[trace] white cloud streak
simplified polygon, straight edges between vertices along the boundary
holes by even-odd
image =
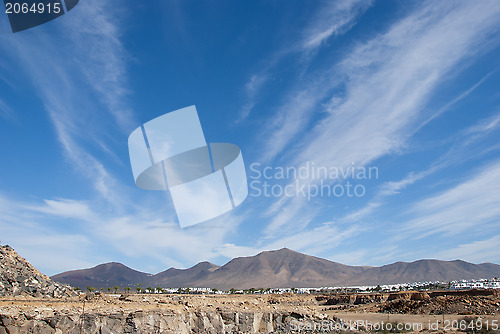
[[[164,207],[155,207],[156,201],[131,201],[126,187],[111,173],[107,164],[108,146],[115,144],[114,138],[123,138],[118,144],[126,146],[126,136],[134,124],[134,115],[126,105],[128,92],[126,69],[127,54],[120,40],[121,23],[112,16],[116,9],[107,10],[115,3],[92,0],[81,2],[73,11],[56,21],[63,28],[50,34],[35,30],[16,35],[8,35],[0,48],[25,74],[33,84],[53,124],[56,134],[65,156],[79,175],[90,180],[98,196],[85,201],[58,198],[45,200],[41,203],[18,203],[9,210],[10,214],[2,216],[2,224],[13,225],[12,229],[4,229],[2,236],[14,241],[25,253],[34,254],[36,249],[40,254],[32,261],[51,272],[61,269],[73,269],[77,265],[103,258],[95,254],[96,244],[109,249],[113,249],[134,259],[145,257],[157,260],[159,270],[165,269],[163,265],[184,266],[219,255],[215,250],[226,234],[231,232],[240,221],[238,217],[227,215],[217,220],[225,229],[213,227],[208,229],[194,228],[181,230],[175,222],[175,217],[169,217]],[[43,234],[47,250],[27,244],[37,236]],[[75,251],[61,252],[60,248],[68,243],[64,240],[73,241]],[[87,261],[82,261],[84,255],[74,256],[83,247],[88,247]],[[56,232],[64,219],[64,230],[81,231],[66,234]],[[32,221],[30,230],[20,237],[27,226],[23,221]],[[100,149],[104,150],[100,156],[95,152]],[[75,258],[70,262],[70,254]]]
[[[108,11],[109,2],[91,0],[80,3],[76,9],[66,16],[57,21],[61,25],[61,29],[50,34],[36,30],[5,36],[3,46],[5,56],[11,58],[13,63],[17,65],[33,83],[54,126],[57,136],[65,155],[78,173],[92,181],[95,189],[106,201],[118,203],[119,192],[110,191],[118,186],[116,180],[106,169],[101,161],[92,153],[92,149],[98,148],[106,150],[106,141],[110,142],[109,128],[119,129],[118,134],[123,135],[131,126],[133,115],[124,102],[127,93],[125,51],[119,40],[120,28]]]
[[[271,242],[267,244],[267,249],[277,249],[293,245],[294,250],[310,254],[326,254],[328,250],[330,250],[348,242],[350,240],[363,231],[363,229],[356,225],[352,225],[347,229],[341,229],[335,226],[334,223],[324,223],[306,231],[298,231],[295,233]]]
[[[318,49],[333,36],[342,34],[349,30],[355,23],[357,17],[372,5],[372,1],[360,0],[343,0],[341,1],[333,1],[329,2],[317,12],[314,18],[310,20],[311,24],[304,29],[303,36],[298,48],[304,51],[310,52]]]
[[[36,206],[14,201],[6,198],[0,194],[0,210],[2,214],[0,218],[1,242],[12,246],[24,257],[45,274],[51,275],[66,269],[70,266],[77,267],[92,265],[92,258],[103,259],[91,253],[92,243],[88,236],[74,231],[55,231],[52,220],[56,217],[73,217],[74,213],[67,211],[68,207],[62,208],[64,200],[58,204],[54,203],[47,206]],[[47,215],[52,218],[42,224],[41,217]],[[78,203],[72,203],[74,207]]]
[[[114,252],[128,259],[127,264],[144,271],[159,272],[171,266],[186,268],[202,261],[225,257],[229,252],[222,246],[227,235],[234,232],[240,223],[247,218],[245,213],[238,215],[231,212],[204,224],[181,229],[175,221],[175,217],[168,217],[148,206],[132,208],[131,213],[121,214],[115,211],[110,212],[93,202],[62,199],[44,200],[42,204],[11,201],[0,195],[0,228],[2,232],[2,241],[10,243],[24,254],[28,255],[33,264],[49,274],[54,274],[64,270],[77,269],[79,265],[92,266],[115,259],[109,258],[109,253]],[[104,255],[95,251],[99,249],[107,249]],[[147,259],[148,265],[144,266],[143,259]]]
[[[94,216],[87,202],[85,202],[67,199],[57,199],[53,200],[44,200],[45,205],[37,206],[26,206],[25,208],[32,211],[43,213],[48,215],[84,220],[90,220],[94,218]]]
[[[336,87],[339,77],[347,77],[345,100],[333,109],[327,109],[328,116],[320,121],[299,144],[301,150],[292,161],[295,166],[313,161],[320,166],[332,166],[345,167],[354,162],[358,166],[366,165],[381,157],[401,150],[409,136],[422,121],[424,107],[434,91],[449,73],[479,51],[479,46],[491,41],[491,34],[499,29],[498,18],[500,7],[491,2],[471,3],[446,3],[426,2],[423,7],[395,24],[386,32],[356,47],[338,64],[334,65],[328,73],[331,77],[325,77],[322,87]],[[324,98],[324,89],[317,94],[307,95],[303,108],[288,108],[288,112],[278,116],[283,119],[279,128],[274,130],[265,149],[267,159],[276,156],[286,149],[294,148],[292,139],[299,133],[319,101]],[[282,230],[283,224],[281,220],[273,220],[265,231],[270,235]],[[282,202],[282,211],[297,210],[297,202],[286,204]],[[290,105],[301,105],[300,101],[289,101]],[[286,226],[291,230],[295,228],[292,222]]]
[[[248,101],[242,108],[240,112],[238,120],[235,122],[239,123],[243,121],[248,117],[256,102],[255,100],[258,92],[268,79],[268,77],[264,74],[254,74],[246,84],[245,86],[245,90]]]
[[[0,116],[4,117],[5,118],[12,118],[14,114],[13,110],[0,98]]]
[[[280,249],[285,247],[308,254],[327,255],[331,249],[346,243],[346,241],[353,240],[354,237],[364,230],[353,224],[349,229],[341,230],[332,223],[325,223],[307,231],[302,231],[267,243],[254,246],[239,246],[232,244],[223,244],[218,250],[221,254],[229,258],[248,256],[252,256],[262,251]]]
[[[471,262],[476,263],[488,262],[495,261],[500,262],[500,235],[496,235],[492,237],[484,240],[480,240],[459,245],[457,247],[439,253],[437,258],[451,260],[460,259]]]
[[[273,68],[280,63],[285,56],[292,54],[298,55],[302,64],[298,67],[307,67],[309,63],[322,46],[331,38],[345,33],[353,27],[357,20],[371,5],[373,1],[365,0],[341,0],[326,2],[321,6],[310,20],[310,24],[305,27],[299,33],[301,41],[283,46],[272,55],[264,67],[259,71],[251,76],[245,87],[247,101],[240,111],[237,123],[242,122],[248,117],[258,100],[258,94],[260,90],[270,78]],[[308,123],[307,113],[313,106],[309,104],[310,96],[314,96],[313,91],[317,94],[321,90],[319,86],[312,89],[300,89],[291,93],[292,100],[280,109],[276,118],[272,121],[273,125],[270,130],[272,133],[276,125],[286,122],[283,128],[289,128],[295,125],[299,126],[294,133],[289,136],[288,141]],[[268,156],[273,156],[273,152],[269,152]],[[285,132],[280,134],[285,137]],[[273,136],[276,139],[279,135]]]
[[[498,161],[479,171],[469,179],[456,186],[437,195],[432,196],[417,203],[411,208],[410,213],[416,217],[405,224],[403,231],[418,231],[418,237],[421,238],[432,234],[443,233],[450,235],[461,233],[471,229],[484,229],[500,222],[500,186],[500,163]]]
[[[299,162],[311,160],[326,164],[343,160],[340,165],[355,161],[359,164],[364,164],[374,160],[383,155],[399,149],[406,138],[406,130],[415,125],[422,108],[433,91],[451,69],[460,62],[474,53],[475,48],[488,33],[498,29],[498,22],[495,18],[500,9],[492,10],[489,3],[474,4],[468,3],[454,8],[448,4],[431,2],[427,7],[395,24],[388,32],[356,48],[340,65],[340,69],[349,79],[346,100],[313,130],[308,140],[308,144],[296,160]],[[333,149],[323,150],[328,145]]]

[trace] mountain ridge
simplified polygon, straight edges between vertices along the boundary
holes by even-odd
[[[140,284],[144,287],[207,287],[228,290],[232,288],[238,289],[259,288],[344,286],[407,283],[422,281],[452,281],[450,280],[500,277],[500,265],[489,263],[474,264],[461,260],[444,261],[435,259],[423,259],[410,262],[401,261],[377,267],[367,266],[351,266],[314,256],[307,255],[287,248],[276,250],[264,251],[252,256],[235,258],[220,266],[204,261],[185,269],[170,268],[156,274],[143,273],[116,262],[102,264],[91,268],[68,271],[52,276],[55,281],[81,287],[90,286],[94,287],[133,286]]]
[[[109,262],[107,263],[97,265],[91,268],[72,270],[51,276],[51,279],[57,282],[71,282],[67,284],[84,289],[88,286],[97,287],[112,287],[117,286],[121,287],[128,286],[134,281],[140,282],[146,280],[151,274],[140,272],[125,265],[117,262]]]

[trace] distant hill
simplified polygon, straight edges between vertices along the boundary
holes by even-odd
[[[55,275],[51,277],[54,281],[62,283],[68,284],[74,287],[79,287],[84,290],[88,286],[96,288],[104,287],[104,288],[117,286],[121,287],[132,286],[145,281],[152,275],[132,269],[120,263],[114,262],[103,264],[87,269],[83,269],[70,271]]]
[[[251,257],[242,257],[233,259],[226,264],[200,280],[193,282],[193,286],[208,286],[223,289],[235,288],[288,287],[323,286],[333,282],[343,281],[361,272],[367,268],[348,266],[320,258],[302,254],[285,248],[279,250],[263,252]]]
[[[181,269],[171,268],[167,270],[151,276],[146,282],[147,285],[153,287],[161,286],[162,287],[186,287],[185,282],[191,282],[202,281],[213,272],[220,267],[209,262],[201,262],[196,265],[188,269]]]
[[[352,278],[348,282],[357,285],[372,285],[381,283],[390,284],[412,282],[439,281],[447,281],[463,279],[491,278],[500,276],[500,266],[495,264],[485,263],[479,265],[459,260],[451,261],[427,260],[419,260],[411,263],[405,262],[399,262],[379,267],[375,267],[368,269]]]
[[[454,261],[422,260],[409,263],[399,262],[379,267],[350,266],[304,254],[284,248],[279,250],[262,252],[254,256],[236,258],[220,267],[209,262],[202,262],[188,269],[179,269],[171,268],[155,275],[139,272],[118,263],[109,263],[92,268],[72,271],[59,274],[52,277],[55,281],[81,287],[90,286],[94,287],[133,286],[140,282],[145,287],[209,287],[227,290],[231,288],[240,289],[254,288],[342,286],[387,284],[424,281],[448,281],[460,279],[489,278],[500,277],[500,266],[492,263],[474,264],[458,260]]]

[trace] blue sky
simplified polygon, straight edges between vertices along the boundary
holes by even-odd
[[[174,1],[82,0],[71,12],[42,26],[12,34],[5,14],[0,16],[0,233],[0,241],[13,247],[47,275],[116,260],[136,269],[155,273],[170,267],[187,268],[204,259],[222,265],[229,259],[284,247],[351,265],[377,265],[428,258],[500,263],[500,4],[496,1],[272,1]],[[135,128],[159,115],[196,104],[206,141],[234,143],[242,149],[250,188],[248,197],[236,210],[204,223],[181,230],[168,193],[141,190],[134,185],[126,139]],[[279,169],[298,170],[314,166],[332,171],[378,171],[369,177],[279,177]],[[279,192],[299,184],[308,191],[284,195]],[[335,189],[336,193],[314,194],[317,189]],[[263,194],[265,184],[275,190],[268,197]],[[357,195],[346,194],[356,186]]]

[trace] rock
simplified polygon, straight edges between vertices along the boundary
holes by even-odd
[[[334,295],[326,301],[325,305],[330,305],[347,304],[351,304],[351,298],[355,298],[356,297],[346,294],[341,294],[339,295]]]
[[[54,282],[47,276],[41,273],[23,258],[16,253],[9,245],[4,246],[0,246],[0,296],[17,296],[21,295],[37,297],[47,296],[54,297],[60,297],[64,295],[73,296],[77,294],[69,286],[60,284]]]
[[[93,312],[87,313],[82,317],[78,310],[74,310],[65,315],[38,316],[37,318],[27,317],[24,311],[18,310],[15,314],[5,315],[0,315],[0,334],[7,333],[24,333],[33,332],[42,334],[65,333],[184,333],[265,333],[280,332],[287,328],[292,320],[301,319],[309,321],[321,321],[322,317],[317,317],[297,313],[241,312],[234,311],[208,312],[198,308],[196,311],[176,313],[163,310],[110,312],[106,314]]]
[[[430,299],[430,297],[428,293],[424,292],[416,292],[411,295],[411,300],[415,300],[417,301]]]

